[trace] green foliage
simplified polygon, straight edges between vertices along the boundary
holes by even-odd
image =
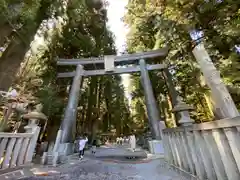
[[[186,0],[149,0],[144,2],[140,0],[129,1],[127,8],[128,10],[124,20],[129,27],[130,31],[127,38],[127,44],[129,52],[143,51],[160,48],[167,45],[170,49],[169,55],[165,61],[173,71],[174,81],[180,95],[184,98],[187,103],[194,105],[195,110],[192,114],[195,120],[199,122],[212,119],[212,113],[207,104],[208,89],[203,82],[197,65],[191,52],[193,47],[189,33],[192,29],[202,30],[204,33],[204,39],[206,47],[214,62],[221,71],[224,81],[229,85],[238,89],[239,87],[239,54],[236,53],[234,46],[239,44],[239,17],[239,2],[231,0],[221,1],[206,1],[198,0],[194,1]],[[160,74],[156,72],[155,76],[152,76],[153,88],[162,87],[162,83]],[[239,105],[240,96],[235,93],[238,91],[231,91],[235,101]],[[138,98],[143,99],[142,94],[138,94],[139,90],[134,90],[133,94]],[[132,78],[134,83],[139,81],[134,75]],[[163,92],[159,91],[154,93],[156,97]]]
[[[97,4],[92,1],[81,1],[75,0],[67,1],[66,5],[63,1],[39,0],[24,1],[14,0],[2,0],[0,3],[1,17],[0,28],[0,46],[6,47],[0,60],[0,64],[18,71],[29,47],[31,55],[26,57],[16,82],[20,88],[21,92],[28,93],[36,97],[44,106],[44,112],[49,118],[49,133],[53,126],[59,127],[68,98],[67,85],[71,85],[71,79],[56,80],[57,72],[72,71],[74,67],[57,67],[56,62],[57,57],[65,58],[94,57],[106,54],[115,54],[114,39],[112,33],[106,28],[107,16],[102,3]],[[239,29],[240,15],[240,1],[226,0],[221,2],[196,0],[197,1],[183,0],[135,0],[129,2],[127,7],[128,11],[124,19],[130,30],[127,39],[128,52],[134,52],[160,48],[167,45],[171,48],[165,61],[174,76],[173,81],[179,93],[187,103],[194,105],[195,109],[192,115],[197,122],[212,120],[212,113],[208,105],[209,91],[203,81],[197,64],[194,60],[192,53],[193,44],[189,35],[190,30],[194,29],[203,30],[205,44],[214,62],[218,67],[236,102],[240,107],[239,78],[240,61],[239,56],[235,51],[235,46],[240,44],[240,33]],[[98,132],[116,131],[118,135],[122,133],[127,133],[133,128],[143,129],[147,127],[147,119],[142,88],[140,82],[139,76],[132,75],[132,102],[131,106],[132,112],[130,112],[128,102],[124,95],[124,88],[121,84],[121,76],[95,77],[84,79],[79,106],[77,128],[77,133],[90,132],[94,138]],[[165,118],[169,126],[173,126],[171,110],[171,106],[163,76],[161,72],[151,72],[150,77],[153,83],[155,96],[159,103],[159,108],[161,112],[161,116]],[[37,33],[46,43],[37,49],[31,42]],[[85,66],[86,69],[96,69],[103,68],[101,65]],[[54,22],[52,28],[48,28],[50,20]],[[154,61],[162,63],[158,58]],[[4,68],[4,72],[10,69]]]
[[[76,0],[68,1],[67,5],[60,1],[38,0],[31,0],[23,3],[19,12],[16,16],[20,24],[26,21],[28,26],[24,26],[23,30],[30,30],[34,25],[29,25],[29,22],[41,22],[38,31],[38,35],[46,43],[37,48],[37,40],[32,43],[30,54],[25,60],[24,65],[19,76],[16,81],[16,87],[23,93],[28,93],[37,98],[39,102],[43,104],[43,112],[49,117],[47,131],[50,141],[53,133],[57,133],[52,131],[52,128],[59,127],[68,98],[68,93],[67,86],[71,84],[72,79],[61,79],[57,80],[57,72],[69,71],[73,71],[75,67],[57,67],[56,62],[56,57],[65,58],[96,57],[106,54],[116,54],[115,49],[113,36],[106,26],[107,18],[105,9],[99,4],[91,4]],[[107,77],[95,77],[84,79],[79,106],[77,125],[77,133],[89,132],[94,139],[97,132],[101,132],[116,131],[117,135],[130,132],[131,121],[128,103],[124,95],[124,88],[121,84],[121,76]],[[98,65],[84,67],[87,69],[98,69],[103,67]],[[47,28],[50,20],[55,23],[52,29]],[[10,1],[7,3],[19,3],[19,1]]]

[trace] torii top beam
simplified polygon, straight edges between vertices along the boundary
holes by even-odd
[[[169,49],[166,47],[164,47],[164,48],[156,50],[145,52],[130,54],[124,54],[120,56],[115,56],[114,61],[114,63],[118,64],[119,63],[124,62],[124,64],[129,64],[129,62],[138,60],[143,59],[153,58],[158,57],[166,57],[168,53]],[[78,65],[97,64],[104,64],[104,57],[93,57],[95,58],[90,58],[72,59],[60,59],[57,61],[57,65],[62,65],[60,66],[69,65]]]

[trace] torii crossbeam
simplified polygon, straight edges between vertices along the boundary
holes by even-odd
[[[138,53],[130,54],[124,54],[120,56],[114,56],[114,61],[115,65],[118,65],[123,63],[124,62],[126,64],[132,63],[132,61],[137,61],[140,59],[146,59],[158,57],[164,58],[167,56],[168,52],[168,48],[166,47],[161,49],[151,51]],[[104,56],[102,57],[83,58],[79,59],[62,59],[60,58],[57,63],[57,65],[63,66],[66,65],[78,65],[97,64],[103,64],[104,62]]]
[[[108,72],[103,69],[97,70],[88,70],[83,72],[83,76],[86,77],[91,76],[108,75],[115,74],[132,73],[139,72],[141,71],[140,66],[132,66],[128,67],[125,67],[115,68],[110,72]],[[147,70],[149,71],[154,70],[163,69],[167,67],[165,64],[157,64],[153,65],[146,65]],[[76,75],[76,71],[72,72],[62,73],[60,73],[59,72],[57,77],[60,78],[74,77]]]

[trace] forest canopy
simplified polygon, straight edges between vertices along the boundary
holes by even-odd
[[[195,32],[202,35],[201,39],[204,43],[205,47],[217,68],[220,72],[225,84],[226,84],[238,108],[240,108],[240,83],[239,79],[240,65],[239,47],[240,43],[240,1],[228,0],[221,1],[213,0],[208,1],[198,0],[193,1],[189,0],[130,0],[127,6],[127,12],[124,18],[124,22],[128,25],[129,31],[127,38],[127,48],[128,52],[132,52],[145,51],[160,48],[166,46],[170,48],[169,54],[167,58],[164,62],[168,64],[169,69],[172,73],[175,86],[179,94],[188,104],[193,105],[195,109],[192,114],[193,119],[197,122],[209,121],[213,120],[212,101],[210,92],[199,69],[199,67],[192,53],[194,45],[191,35]],[[165,86],[162,73],[154,72],[151,75],[155,96],[158,101],[161,112],[161,116],[166,117],[167,121],[171,124],[172,115],[170,110],[171,106],[166,88]],[[133,92],[133,100],[132,107],[136,110],[135,114],[136,121],[147,117],[143,114],[144,102],[143,93],[140,89],[140,81],[138,76],[132,76]]]
[[[101,3],[96,3],[96,1],[85,1],[73,0],[69,1],[49,0],[40,0],[26,1],[7,0],[1,1],[0,44],[2,50],[0,60],[0,89],[6,91],[11,87],[16,89],[21,96],[34,96],[43,106],[43,112],[48,116],[47,135],[48,139],[53,141],[61,122],[64,110],[68,100],[69,90],[72,80],[68,78],[64,79],[57,79],[57,72],[69,71],[74,70],[74,67],[57,67],[56,62],[56,58],[68,58],[95,57],[112,54],[116,54],[113,34],[107,27],[107,4]],[[97,133],[109,132],[113,131],[119,135],[130,132],[131,121],[127,98],[124,95],[124,88],[121,82],[121,77],[118,75],[114,76],[106,76],[85,78],[82,86],[77,117],[76,135],[86,132],[96,137]],[[88,68],[98,69],[100,67],[96,66]],[[12,117],[12,120],[17,120]]]

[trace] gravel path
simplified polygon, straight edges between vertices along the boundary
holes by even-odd
[[[42,171],[48,172],[46,176],[42,176],[23,178],[23,180],[188,180],[188,178],[182,176],[173,170],[166,164],[164,160],[160,158],[156,159],[147,159],[147,161],[139,161],[131,162],[125,161],[124,163],[120,161],[107,161],[103,159],[98,159],[92,156],[87,151],[87,155],[84,160],[80,161],[76,155],[72,157],[69,163],[56,168],[43,168]],[[100,148],[97,153],[99,153],[104,156],[107,154],[111,154],[114,148]],[[115,152],[118,152],[126,148],[115,147]]]
[[[186,178],[182,177],[178,174],[169,168],[167,164],[163,160],[159,159],[153,160],[149,162],[145,163],[137,164],[126,164],[101,161],[101,160],[88,159],[83,161],[76,161],[75,164],[70,165],[61,167],[57,169],[60,173],[47,176],[31,177],[25,178],[22,180],[187,180]]]

